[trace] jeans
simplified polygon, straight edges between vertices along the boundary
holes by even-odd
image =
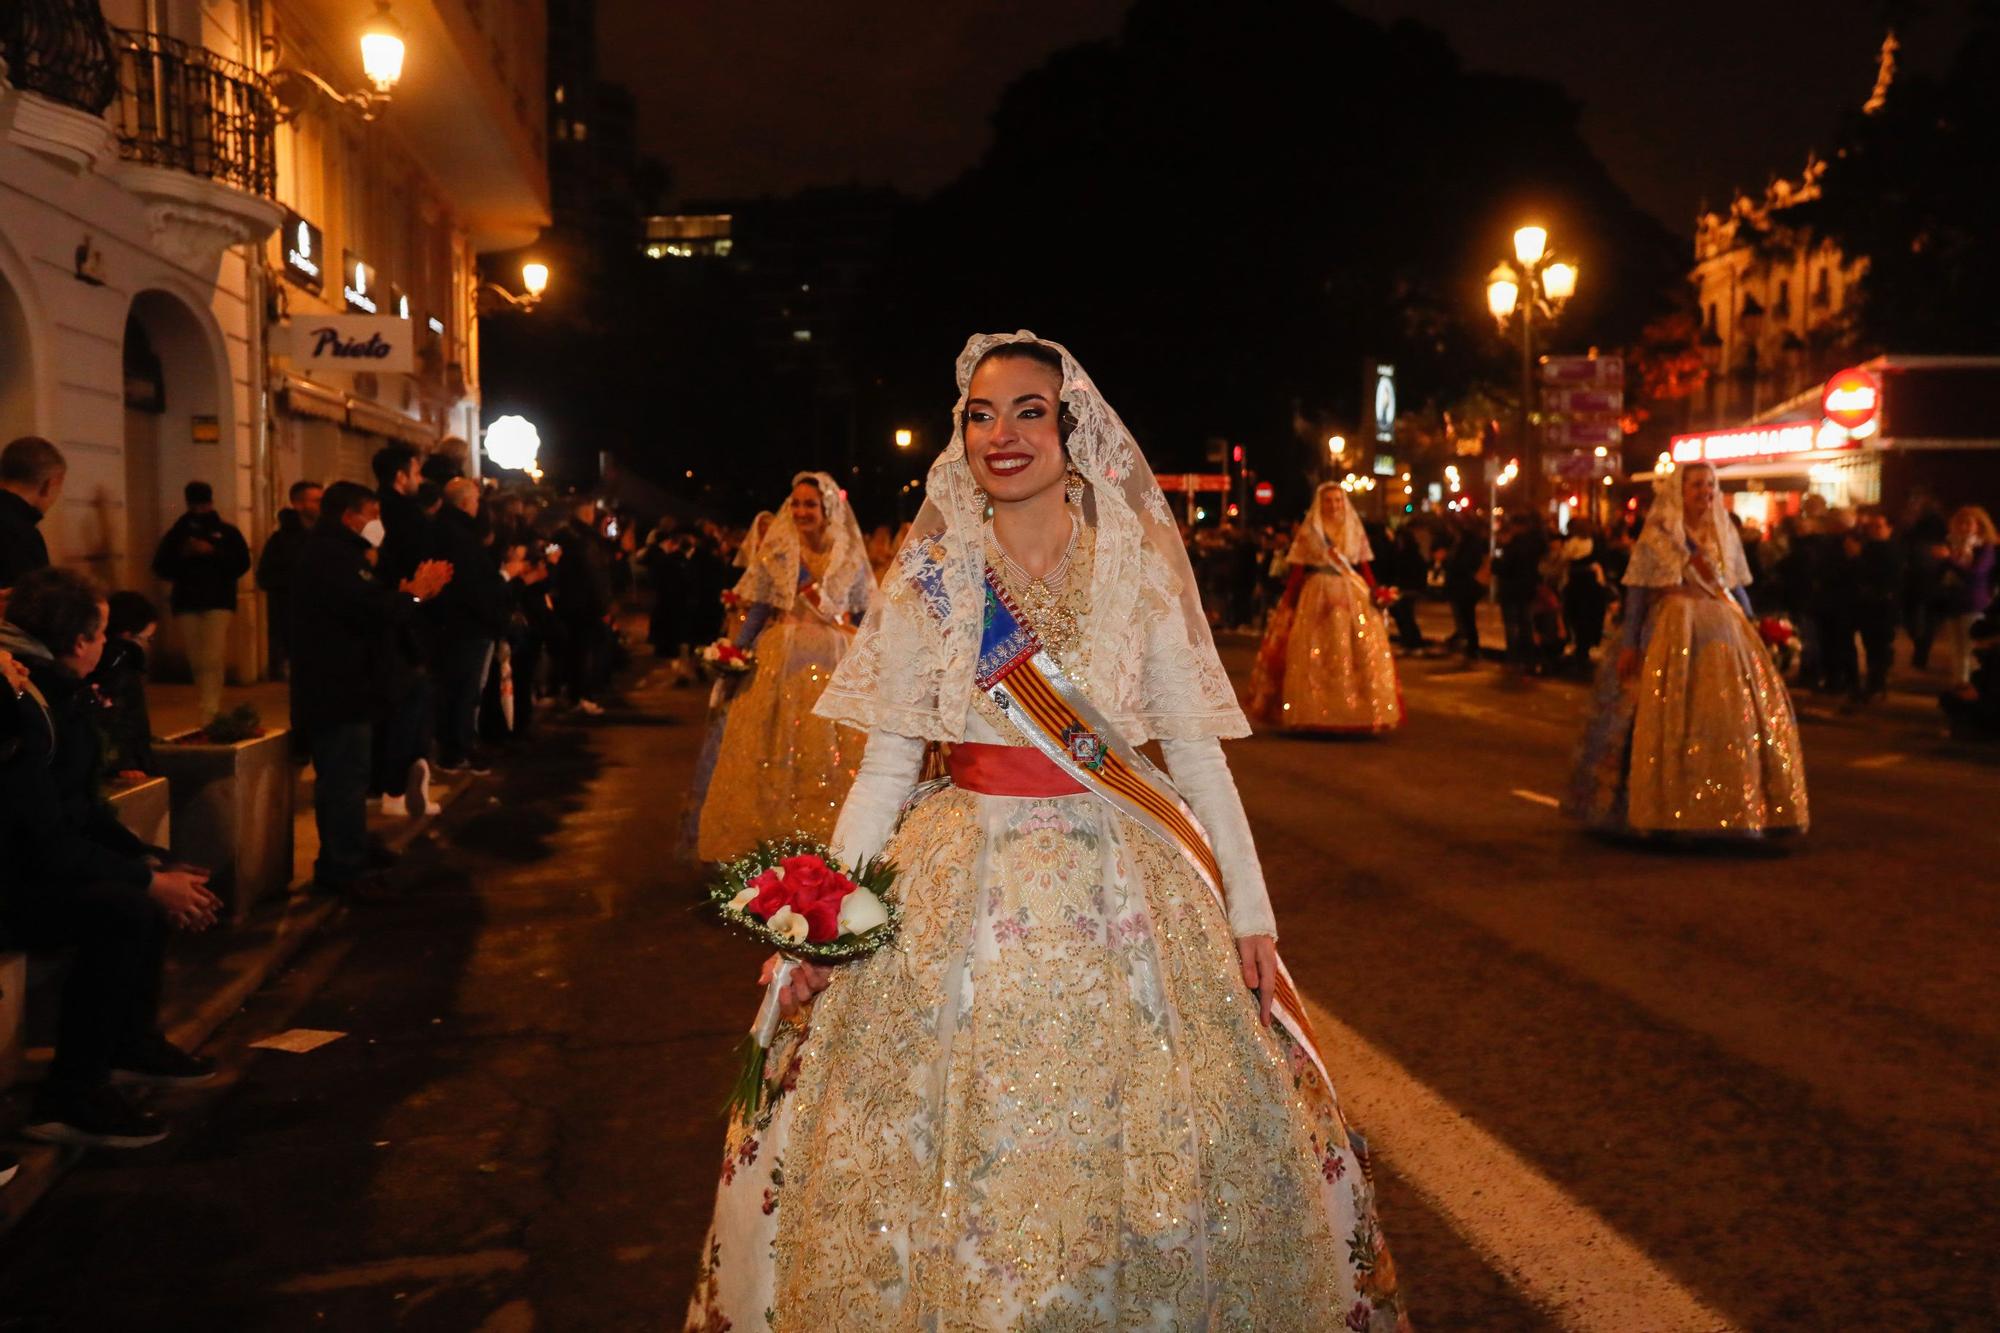
[[[175,624],[189,661],[197,696],[198,716],[204,726],[220,712],[227,657],[229,628],[234,614],[230,609],[174,613]]]
[[[168,924],[165,914],[142,887],[130,883],[82,882],[27,890],[0,915],[8,941],[32,950],[75,948],[76,954],[63,987],[51,1083],[86,1089],[103,1083],[117,1058],[156,1033]]]
[[[433,685],[429,677],[420,674],[413,677],[405,691],[373,726],[373,743],[368,790],[370,794],[404,795],[410,767],[430,753],[432,730]]]
[[[1469,598],[1454,598],[1451,602],[1455,635],[1459,639],[1461,650],[1468,659],[1476,658],[1480,651],[1480,643],[1477,614],[1480,597]]]
[[[1405,590],[1400,598],[1389,606],[1389,616],[1397,627],[1399,643],[1407,650],[1423,649],[1425,641],[1417,616],[1417,599],[1420,594],[1414,591]]]
[[[321,724],[310,731],[310,753],[315,772],[314,809],[320,844],[314,870],[315,882],[334,887],[351,884],[363,874],[367,865],[367,807],[373,727],[367,722]]]
[[[1525,667],[1533,664],[1535,657],[1535,641],[1532,613],[1533,600],[1516,600],[1503,598],[1500,603],[1506,642],[1506,653],[1508,662]]]
[[[437,722],[439,759],[445,765],[455,765],[465,760],[477,746],[479,704],[494,651],[494,640],[488,638],[452,639],[439,645],[433,665],[437,694]]]

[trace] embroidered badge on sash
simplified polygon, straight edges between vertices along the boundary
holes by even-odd
[[[1081,724],[1076,724],[1067,728],[1062,735],[1062,743],[1072,759],[1080,766],[1094,772],[1100,770],[1105,761],[1106,751],[1102,739],[1096,732]]]

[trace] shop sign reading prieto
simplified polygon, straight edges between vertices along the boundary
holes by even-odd
[[[292,360],[297,368],[360,372],[411,373],[414,369],[415,324],[393,316],[344,315],[340,316],[294,317],[290,326]]]

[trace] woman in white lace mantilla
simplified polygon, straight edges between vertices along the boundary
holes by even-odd
[[[1714,467],[1703,462],[1678,468],[1664,461],[1654,482],[1654,501],[1625,576],[1626,604],[1619,648],[1602,667],[1565,808],[1593,828],[1611,832],[1738,837],[1807,830],[1808,812],[1805,770],[1793,706],[1787,688],[1751,620],[1747,591],[1751,576],[1740,539],[1720,500]]]
[[[748,682],[717,706],[727,708],[711,775],[707,777],[696,828],[699,858],[713,862],[741,854],[763,839],[797,832],[820,839],[829,836],[861,756],[861,733],[814,714],[813,707],[851,643],[855,624],[867,611],[874,587],[860,529],[836,483],[826,473],[810,472],[796,475],[788,501],[760,539],[734,592],[745,617],[733,636],[739,647],[754,649],[755,663]]]
[[[1403,704],[1385,616],[1378,607],[1372,548],[1347,492],[1336,482],[1321,484],[1290,548],[1288,584],[1261,644],[1251,682],[1249,712],[1254,721],[1287,730],[1379,735],[1403,723]]]
[[[856,643],[817,708],[869,729],[868,749],[832,842],[849,861],[881,851],[899,866],[904,922],[892,947],[837,970],[801,969],[786,996],[798,1009],[771,1049],[772,1098],[753,1121],[734,1121],[688,1329],[1396,1329],[1406,1327],[1393,1266],[1378,1227],[1365,1147],[1343,1119],[1275,949],[1276,930],[1250,830],[1217,740],[1249,731],[1217,658],[1179,536],[1157,484],[1124,426],[1068,352],[1025,333],[974,337],[959,358],[956,433],[929,473],[925,504]],[[949,746],[949,783],[916,784],[929,744]],[[1130,747],[1159,740],[1173,776],[1158,774]]]

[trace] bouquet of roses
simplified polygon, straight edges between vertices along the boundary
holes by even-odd
[[[1375,605],[1381,608],[1387,608],[1401,599],[1401,591],[1397,587],[1386,584],[1379,584],[1374,587],[1373,598]]]
[[[900,906],[891,891],[898,871],[881,857],[866,859],[850,870],[821,843],[797,836],[760,843],[753,851],[721,866],[719,878],[709,887],[709,896],[725,923],[780,952],[782,959],[769,981],[764,1002],[742,1051],[742,1063],[727,1107],[749,1119],[760,1110],[766,1093],[765,1064],[779,1018],[779,999],[799,962],[828,963],[851,961],[872,953],[892,940],[900,922]]]
[[[722,591],[719,596],[721,604],[726,612],[734,612],[742,609],[742,597],[731,587]]]
[[[755,664],[754,650],[740,647],[727,639],[720,639],[701,648],[698,653],[703,670],[713,678],[746,675]]]

